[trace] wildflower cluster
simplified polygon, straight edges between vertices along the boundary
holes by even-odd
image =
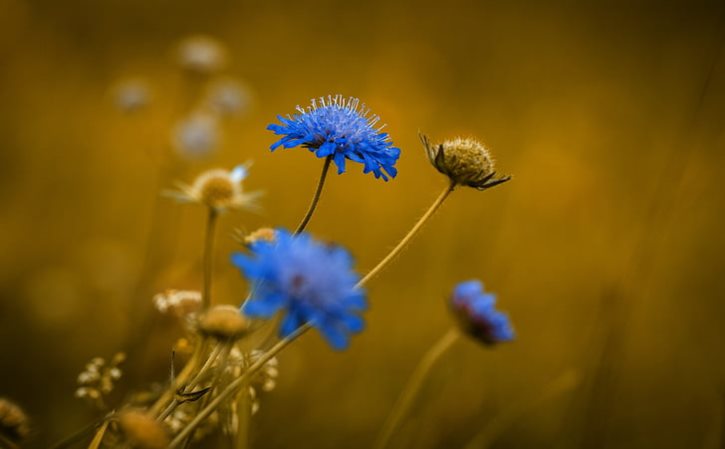
[[[292,115],[278,117],[279,122],[267,126],[279,138],[270,149],[302,147],[324,160],[323,171],[308,212],[295,232],[282,227],[262,228],[250,233],[236,233],[242,249],[231,254],[231,262],[246,280],[248,289],[229,297],[214,291],[216,223],[226,212],[258,210],[259,193],[245,188],[251,164],[241,164],[232,169],[205,170],[189,184],[177,184],[177,190],[165,193],[178,201],[195,204],[207,212],[198,290],[167,289],[152,298],[158,312],[181,320],[180,334],[172,352],[169,380],[160,388],[148,388],[125,403],[107,404],[108,396],[120,374],[121,355],[107,363],[102,358],[91,361],[79,377],[77,396],[93,400],[99,408],[113,410],[95,430],[96,449],[105,441],[110,446],[180,449],[217,433],[234,441],[235,447],[247,447],[247,432],[264,394],[274,390],[280,371],[277,355],[309,330],[314,328],[332,349],[344,351],[365,327],[363,316],[368,307],[366,283],[389,265],[460,184],[484,190],[509,179],[495,177],[493,160],[488,150],[473,139],[453,139],[433,146],[422,136],[425,150],[433,166],[450,180],[429,209],[382,261],[363,276],[357,271],[352,254],[346,248],[304,231],[318,204],[328,166],[334,162],[339,174],[346,172],[347,160],[361,164],[363,171],[386,181],[396,177],[401,151],[379,124],[380,119],[356,98],[333,95],[318,98]],[[218,144],[216,129],[221,118],[244,110],[248,97],[235,83],[217,80],[209,85],[208,96],[202,107],[186,115],[174,130],[174,145],[183,155],[208,155]],[[484,292],[479,281],[458,284],[448,302],[458,325],[450,332],[458,336],[459,331],[489,346],[514,339],[507,316],[494,309],[494,296]],[[177,59],[185,73],[196,82],[215,76],[227,65],[228,54],[221,45],[209,38],[196,36],[181,43]],[[123,103],[129,111],[142,108],[141,92],[127,89]],[[386,445],[407,405],[403,404],[382,434],[380,448]],[[437,355],[455,339],[448,337],[435,347]],[[415,394],[405,394],[408,403]]]

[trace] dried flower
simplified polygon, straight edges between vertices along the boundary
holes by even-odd
[[[181,318],[198,312],[201,307],[201,293],[197,291],[179,290],[169,289],[154,296],[153,301],[155,306],[158,311],[164,314],[171,314]]]
[[[172,145],[177,152],[182,156],[191,159],[198,159],[209,155],[215,151],[219,145],[220,133],[216,118],[212,115],[200,112],[196,112],[183,119],[173,128],[172,139]]]
[[[86,400],[95,407],[102,410],[106,407],[104,398],[112,392],[114,387],[114,383],[122,377],[122,371],[119,366],[125,361],[126,357],[124,353],[116,353],[107,365],[105,359],[98,357],[93,358],[86,366],[84,370],[78,375],[77,382],[79,386],[76,390],[75,396]]]
[[[231,341],[236,340],[242,337],[249,331],[250,323],[248,319],[244,317],[237,307],[224,305],[215,306],[206,312],[199,320],[199,330],[203,334],[219,340]]]
[[[186,38],[180,43],[178,51],[179,64],[185,69],[195,73],[204,74],[209,74],[220,70],[226,65],[227,54],[226,50],[220,42],[212,37],[201,35],[195,35]]]
[[[355,98],[351,97],[346,99],[340,95],[319,98],[319,104],[313,99],[310,106],[306,109],[297,106],[298,113],[288,117],[278,116],[278,120],[283,124],[271,124],[266,128],[283,137],[270,147],[273,151],[279,147],[288,148],[301,146],[315,153],[318,158],[332,157],[340,173],[345,172],[345,159],[364,164],[364,173],[372,172],[376,177],[388,181],[388,176],[395,177],[397,173],[395,165],[400,155],[400,149],[394,146],[387,133],[382,132],[384,125],[374,129],[379,120],[378,115],[370,115],[370,111]]]
[[[249,396],[251,404],[251,410],[253,414],[259,410],[260,404],[260,399],[257,390],[264,392],[271,392],[276,386],[276,380],[279,374],[278,365],[278,359],[272,356],[252,378],[248,387]],[[254,350],[249,353],[245,353],[234,347],[230,353],[228,366],[231,371],[230,373],[234,378],[238,377],[245,371],[247,367],[256,362],[264,353],[264,351],[258,350]]]
[[[463,330],[476,339],[487,345],[493,345],[501,342],[513,340],[515,336],[507,315],[495,310],[495,295],[484,292],[482,283],[476,280],[459,283],[455,288],[449,303]]]
[[[317,328],[335,349],[346,349],[350,334],[362,331],[364,323],[359,313],[366,308],[365,292],[355,286],[360,277],[353,269],[353,260],[348,251],[338,246],[328,245],[317,241],[307,234],[294,235],[283,229],[277,229],[275,243],[260,241],[251,247],[252,256],[241,253],[234,253],[231,260],[254,285],[251,297],[242,310],[249,316],[269,318],[281,309],[285,314],[279,331],[284,338],[307,322]]]
[[[128,440],[138,447],[144,449],[165,449],[170,443],[169,436],[161,423],[157,421],[154,417],[142,411],[136,410],[125,410],[119,414],[118,419],[119,424],[125,435]]]
[[[15,403],[5,398],[0,398],[0,435],[15,443],[18,443],[27,438],[30,432],[29,419],[23,410]]]
[[[191,202],[201,204],[221,212],[230,209],[245,209],[252,210],[256,208],[255,200],[260,196],[259,192],[247,193],[243,191],[242,184],[248,173],[249,163],[235,167],[233,170],[217,169],[209,170],[199,175],[191,186],[179,184],[180,192],[166,192],[171,196],[183,202]]]
[[[482,190],[498,185],[509,180],[511,176],[495,179],[494,161],[487,148],[474,139],[462,138],[456,138],[433,146],[425,135],[420,134],[420,138],[426,150],[427,155],[431,163],[438,171],[447,176],[452,182]]]

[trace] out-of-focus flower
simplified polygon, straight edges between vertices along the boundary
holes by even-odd
[[[225,79],[213,83],[208,90],[206,100],[207,105],[210,110],[223,116],[228,116],[237,115],[245,112],[249,107],[251,100],[251,95],[248,88],[238,81],[231,79]]]
[[[196,112],[178,122],[173,129],[172,136],[172,144],[177,153],[183,157],[191,159],[198,159],[209,155],[217,149],[220,139],[220,132],[217,120],[213,115],[205,113]]]
[[[244,244],[245,246],[250,247],[259,242],[274,242],[276,236],[276,232],[273,228],[264,227],[256,230],[248,234],[241,236],[240,242]]]
[[[217,40],[211,37],[203,35],[195,35],[186,38],[179,43],[178,54],[178,59],[181,67],[194,73],[207,74],[216,72],[224,68],[227,58],[227,52],[223,45]]]
[[[172,314],[181,318],[197,312],[201,307],[201,293],[198,291],[192,291],[168,289],[162,293],[156,294],[153,299],[154,304],[157,310],[164,314]]]
[[[345,98],[340,95],[312,100],[311,105],[306,109],[297,106],[298,113],[288,117],[278,116],[279,124],[271,124],[266,128],[283,137],[271,146],[272,151],[279,147],[288,148],[301,146],[313,152],[320,158],[332,157],[340,173],[345,172],[345,159],[364,164],[364,173],[372,172],[376,177],[388,181],[388,176],[395,177],[397,173],[395,165],[400,155],[400,149],[394,146],[387,133],[382,132],[384,125],[376,129],[379,119],[378,115],[370,115],[370,111],[355,98]]]
[[[149,104],[150,98],[150,89],[145,81],[134,79],[127,79],[119,82],[112,90],[113,97],[115,105],[122,111],[128,113],[132,113],[140,110],[144,108]]]
[[[463,185],[483,190],[508,181],[510,176],[495,179],[494,161],[490,154],[489,150],[476,140],[465,138],[455,138],[433,146],[426,136],[421,133],[420,138],[426,150],[427,155],[432,165],[441,173],[448,176],[450,180],[458,185]]]
[[[250,329],[250,322],[241,312],[238,307],[224,305],[220,305],[212,308],[205,313],[199,320],[199,329],[202,334],[223,341],[233,341],[238,339],[245,335]]]
[[[19,443],[28,437],[30,432],[29,419],[23,410],[15,403],[5,398],[0,398],[0,435],[14,443]]]
[[[494,345],[498,343],[513,340],[515,335],[507,315],[495,309],[495,298],[493,294],[484,292],[482,283],[476,279],[460,283],[456,286],[450,299],[450,306],[464,331],[486,345]]]
[[[279,331],[284,338],[307,322],[320,331],[334,349],[345,349],[349,342],[349,334],[362,331],[365,322],[358,314],[367,307],[364,290],[355,287],[360,277],[353,269],[352,256],[343,248],[318,242],[306,233],[295,235],[278,228],[274,242],[259,241],[251,248],[252,254],[234,253],[231,260],[254,285],[251,297],[244,307],[243,312],[249,316],[268,318],[283,309],[285,314]]]
[[[192,185],[179,184],[179,190],[166,193],[180,201],[201,204],[214,209],[220,212],[231,209],[245,209],[252,210],[256,208],[256,199],[260,196],[260,192],[252,192],[248,193],[243,190],[242,182],[247,176],[249,163],[236,167],[230,171],[225,169],[217,169],[209,170],[199,175]]]
[[[143,449],[163,449],[167,447],[170,442],[168,434],[161,423],[152,416],[145,412],[138,410],[124,410],[118,414],[118,422],[126,437],[134,446]]]
[[[254,374],[250,381],[248,389],[251,403],[251,411],[254,415],[259,409],[260,405],[260,399],[257,390],[264,392],[271,392],[276,386],[276,380],[279,374],[278,361],[277,357],[272,357],[263,365],[261,369]],[[264,351],[254,349],[249,353],[242,352],[236,346],[231,351],[228,364],[230,372],[234,378],[239,376],[245,371],[247,367],[256,362],[264,353]]]

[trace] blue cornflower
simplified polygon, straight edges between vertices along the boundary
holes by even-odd
[[[271,124],[266,128],[283,137],[270,147],[272,151],[281,146],[287,148],[301,146],[314,152],[318,158],[332,157],[340,173],[345,172],[345,159],[364,164],[364,173],[372,172],[376,177],[388,181],[388,176],[395,177],[397,173],[395,165],[400,155],[400,149],[394,146],[387,133],[382,132],[384,125],[378,128],[373,128],[379,120],[378,115],[370,115],[370,111],[355,98],[351,97],[346,99],[339,95],[311,101],[311,105],[305,109],[297,106],[298,113],[288,117],[278,116],[278,120],[283,124]]]
[[[464,331],[485,344],[492,345],[501,342],[513,340],[515,335],[507,315],[496,310],[495,305],[496,298],[493,294],[484,292],[482,283],[476,279],[460,283],[456,286],[450,299],[450,306],[458,319]]]
[[[254,285],[251,297],[243,307],[243,312],[250,317],[270,318],[281,309],[285,312],[280,329],[281,336],[285,338],[306,322],[317,328],[335,349],[346,349],[350,334],[360,332],[364,327],[364,320],[358,315],[367,307],[365,292],[356,286],[360,276],[353,270],[353,260],[348,251],[341,247],[318,242],[306,233],[294,235],[284,229],[276,229],[274,241],[259,240],[250,245],[251,255],[236,253],[232,255],[232,261]]]

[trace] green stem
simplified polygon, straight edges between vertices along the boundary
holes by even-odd
[[[301,233],[306,227],[315,211],[321,195],[332,159],[332,155],[326,157],[316,189],[309,207],[305,215],[300,223],[294,233],[295,235]]]
[[[441,193],[439,196],[419,220],[414,225],[410,230],[390,253],[369,272],[366,275],[357,285],[361,285],[366,283],[386,267],[400,252],[417,233],[422,227],[440,207],[456,186],[456,182],[451,182]]]
[[[421,360],[412,375],[394,406],[387,420],[382,429],[374,446],[375,449],[383,449],[387,447],[391,438],[400,425],[414,403],[415,399],[431,369],[440,358],[452,345],[458,338],[460,334],[457,329],[453,328],[443,335],[439,341],[431,347]]]

